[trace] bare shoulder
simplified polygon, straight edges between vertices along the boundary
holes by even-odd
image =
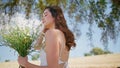
[[[55,29],[50,29],[46,31],[45,35],[46,41],[46,45],[47,47],[45,48],[50,48],[49,45],[52,47],[52,46],[56,46],[58,43],[58,31]]]
[[[58,36],[58,35],[60,31],[61,30],[55,29],[51,29],[47,30],[48,31],[44,34],[47,36]]]

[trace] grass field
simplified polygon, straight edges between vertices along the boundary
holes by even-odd
[[[71,58],[69,60],[69,68],[120,68],[120,54],[107,54],[109,55],[105,55],[91,56],[85,57]],[[1,62],[0,64],[0,68],[18,68],[19,65],[18,65],[17,61],[13,61],[9,62]],[[38,61],[32,61],[30,62],[38,65],[41,63]]]

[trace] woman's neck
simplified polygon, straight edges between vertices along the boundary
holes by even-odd
[[[55,24],[51,24],[50,26],[46,27],[45,26],[44,33],[48,30],[51,29],[55,29]]]

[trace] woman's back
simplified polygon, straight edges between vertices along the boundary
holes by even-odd
[[[64,35],[60,30],[55,29],[55,31],[57,34],[57,39],[59,42],[59,61],[58,59],[59,67],[62,68],[66,68],[67,66],[69,56],[69,52],[65,44],[66,43]],[[41,59],[41,66],[47,66],[46,52],[46,46],[43,45],[43,49],[42,47],[40,57]],[[51,39],[52,41],[52,38]]]

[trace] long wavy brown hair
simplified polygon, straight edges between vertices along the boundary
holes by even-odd
[[[48,9],[51,13],[52,15],[55,19],[55,28],[60,30],[64,33],[66,41],[66,46],[68,47],[68,51],[72,48],[70,47],[75,47],[76,46],[75,39],[73,34],[69,29],[66,23],[66,21],[63,14],[62,9],[58,6],[48,6],[44,9]]]

